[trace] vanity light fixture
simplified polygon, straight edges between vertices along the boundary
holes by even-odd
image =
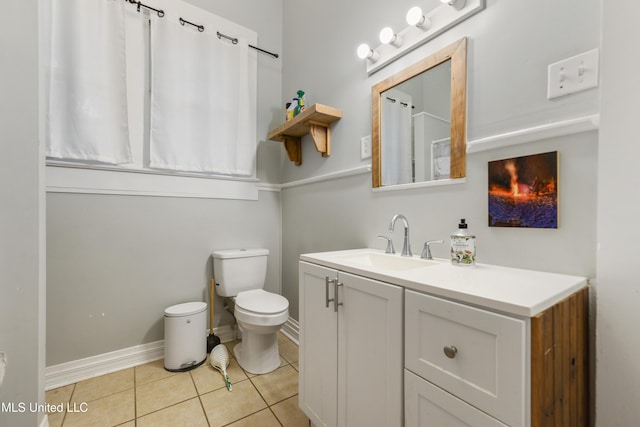
[[[447,4],[451,6],[457,10],[461,10],[465,6],[466,2],[466,0],[441,0],[442,3]]]
[[[385,27],[380,31],[379,36],[380,42],[384,44],[389,44],[399,48],[402,44],[402,38],[397,34],[389,27]]]
[[[361,59],[369,59],[373,62],[377,61],[380,57],[379,53],[372,49],[368,44],[364,43],[360,45],[359,45],[357,49],[357,56]]]
[[[407,26],[396,32],[390,27],[383,28],[379,34],[380,44],[372,47],[366,43],[357,47],[358,58],[365,60],[367,73],[370,74],[441,34],[484,9],[488,0],[435,0],[430,2],[431,10],[425,10],[420,6],[411,7],[406,14]],[[420,0],[421,3],[427,0]]]
[[[412,26],[416,26],[416,27],[426,31],[431,27],[431,20],[424,15],[421,8],[419,6],[415,6],[410,9],[407,13],[406,18],[408,25]]]

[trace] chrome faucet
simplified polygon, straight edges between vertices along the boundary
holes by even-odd
[[[401,214],[396,214],[391,218],[389,226],[389,231],[394,232],[395,222],[399,219],[403,220],[404,225],[404,239],[402,251],[401,256],[412,256],[409,238],[409,225],[407,220],[405,216]]]
[[[387,241],[387,245],[385,251],[385,253],[390,254],[395,254],[395,250],[393,244],[393,240],[390,238],[386,236],[378,236],[378,238],[381,238],[386,240]]]
[[[444,243],[444,241],[442,240],[431,240],[433,241],[429,241],[425,242],[420,258],[423,259],[431,260],[433,259],[430,248],[430,245],[434,243]]]

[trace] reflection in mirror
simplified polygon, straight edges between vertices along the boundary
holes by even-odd
[[[373,187],[465,177],[466,131],[466,38],[461,40],[422,60],[418,63],[379,83],[372,88],[372,134],[373,154],[372,163]]]

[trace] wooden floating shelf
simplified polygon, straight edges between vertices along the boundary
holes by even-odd
[[[321,153],[325,157],[330,156],[330,124],[338,120],[342,117],[342,110],[320,104],[314,104],[301,113],[269,133],[268,139],[282,142],[290,160],[294,162],[297,166],[301,165],[302,161],[301,141],[303,136],[310,134],[317,151]]]

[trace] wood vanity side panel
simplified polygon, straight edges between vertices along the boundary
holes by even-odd
[[[531,400],[531,427],[582,427],[588,425],[589,380],[588,375],[588,288],[584,288],[532,319],[531,326],[532,353],[531,358],[531,383],[532,387]]]

